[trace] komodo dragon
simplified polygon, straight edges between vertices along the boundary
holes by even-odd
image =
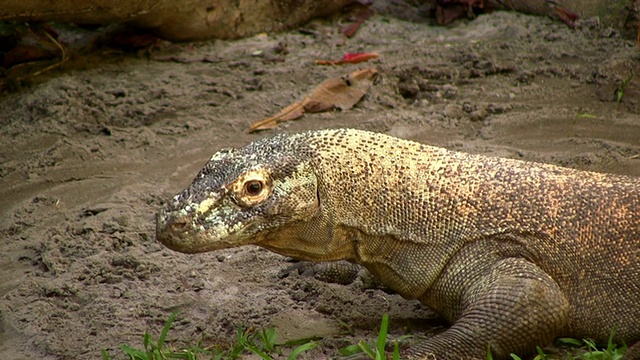
[[[605,341],[615,327],[617,341],[632,344],[626,359],[639,358],[640,341],[640,178],[574,170],[545,164],[461,153],[375,133],[356,130],[337,129],[276,136],[251,143],[243,148],[221,150],[214,154],[189,187],[171,199],[157,217],[157,239],[171,249],[189,254],[254,244],[283,255],[315,262],[344,260],[364,266],[377,280],[407,299],[417,299],[450,321],[451,327],[411,348],[402,356],[412,359],[459,359],[484,358],[489,345],[494,358],[508,358],[510,353],[525,354],[561,335]]]

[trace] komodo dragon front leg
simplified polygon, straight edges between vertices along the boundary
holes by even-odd
[[[407,299],[418,299],[448,320],[452,327],[403,353],[409,359],[457,359],[484,358],[489,347],[495,359],[507,359],[510,353],[525,354],[561,335],[605,341],[615,327],[618,341],[635,344],[640,338],[640,179],[580,171],[542,164],[465,154],[364,131],[338,129],[277,136],[257,141],[243,148],[221,150],[213,156],[189,187],[174,197],[157,216],[157,239],[173,250],[195,253],[254,244],[292,258],[317,262],[344,260],[365,267],[378,281]],[[640,345],[633,345],[631,352],[637,354]]]
[[[441,309],[440,314],[453,324],[448,330],[414,346],[404,355],[408,358],[425,359],[439,358],[448,359],[482,358],[489,347],[494,358],[501,358],[511,353],[526,354],[537,345],[547,343],[561,334],[552,330],[565,327],[568,316],[569,303],[557,284],[538,267],[526,260],[502,256],[492,256],[480,262],[470,262],[474,255],[484,252],[477,245],[459,253],[448,265],[441,277],[421,300],[429,304],[432,309]],[[331,263],[315,263],[300,262],[286,269],[282,275],[302,268],[301,275],[312,276],[320,281],[343,284],[350,284],[358,280],[364,289],[379,288],[390,290],[360,266],[339,261]],[[445,297],[441,294],[452,294],[451,289],[458,289],[456,296]],[[468,354],[478,354],[475,358]]]
[[[451,261],[430,290],[420,300],[437,311],[453,324],[449,329],[410,349],[408,355],[417,359],[428,359],[430,354],[435,354],[437,359],[485,359],[489,348],[494,358],[508,358],[511,353],[528,355],[537,345],[550,343],[555,337],[560,336],[567,323],[569,314],[569,302],[557,283],[536,265],[521,257],[512,257],[498,249],[490,241],[482,241],[460,251]]]

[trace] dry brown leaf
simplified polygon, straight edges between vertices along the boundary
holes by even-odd
[[[562,21],[567,25],[573,28],[574,27],[576,26],[576,22],[579,18],[578,14],[567,9],[563,7],[557,6],[553,6],[553,8],[556,12],[561,21]]]
[[[356,21],[342,29],[342,33],[349,38],[353,37],[363,23],[374,14],[374,11],[368,8],[367,8],[360,12],[356,16]]]
[[[373,84],[378,72],[374,67],[356,71],[346,76],[326,80],[317,87],[306,97],[302,101],[294,103],[285,108],[275,115],[271,117],[257,121],[251,124],[248,130],[251,132],[269,129],[276,127],[278,123],[296,119],[300,117],[306,112],[310,113],[327,111],[335,109],[347,110],[354,106],[367,92]]]
[[[57,55],[55,51],[45,48],[39,46],[27,45],[21,45],[19,44],[14,47],[5,54],[4,63],[4,68],[9,68],[15,65],[23,63],[47,59],[53,58]]]

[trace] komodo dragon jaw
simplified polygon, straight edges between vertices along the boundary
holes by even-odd
[[[279,157],[277,149],[252,145],[242,149],[224,149],[214,154],[189,187],[172,198],[163,210],[158,211],[156,229],[157,239],[171,250],[187,253],[199,253],[263,242],[266,248],[269,243],[271,230],[286,227],[292,223],[307,221],[316,214],[319,204],[317,192],[317,179],[309,166],[297,157]],[[273,162],[268,159],[278,159]]]

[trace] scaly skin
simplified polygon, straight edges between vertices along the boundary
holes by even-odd
[[[345,260],[365,266],[381,283],[408,299],[418,299],[451,322],[451,328],[410,349],[404,356],[413,359],[461,359],[485,357],[488,345],[496,359],[529,352],[559,336],[606,340],[615,326],[617,339],[631,345],[640,339],[640,179],[564,168],[550,165],[461,153],[369,132],[339,129],[278,136],[257,141],[241,149],[220,150],[213,157],[188,188],[173,198],[157,216],[157,239],[171,249],[192,254],[254,243],[282,255],[315,262]],[[639,344],[631,348],[637,353]]]

